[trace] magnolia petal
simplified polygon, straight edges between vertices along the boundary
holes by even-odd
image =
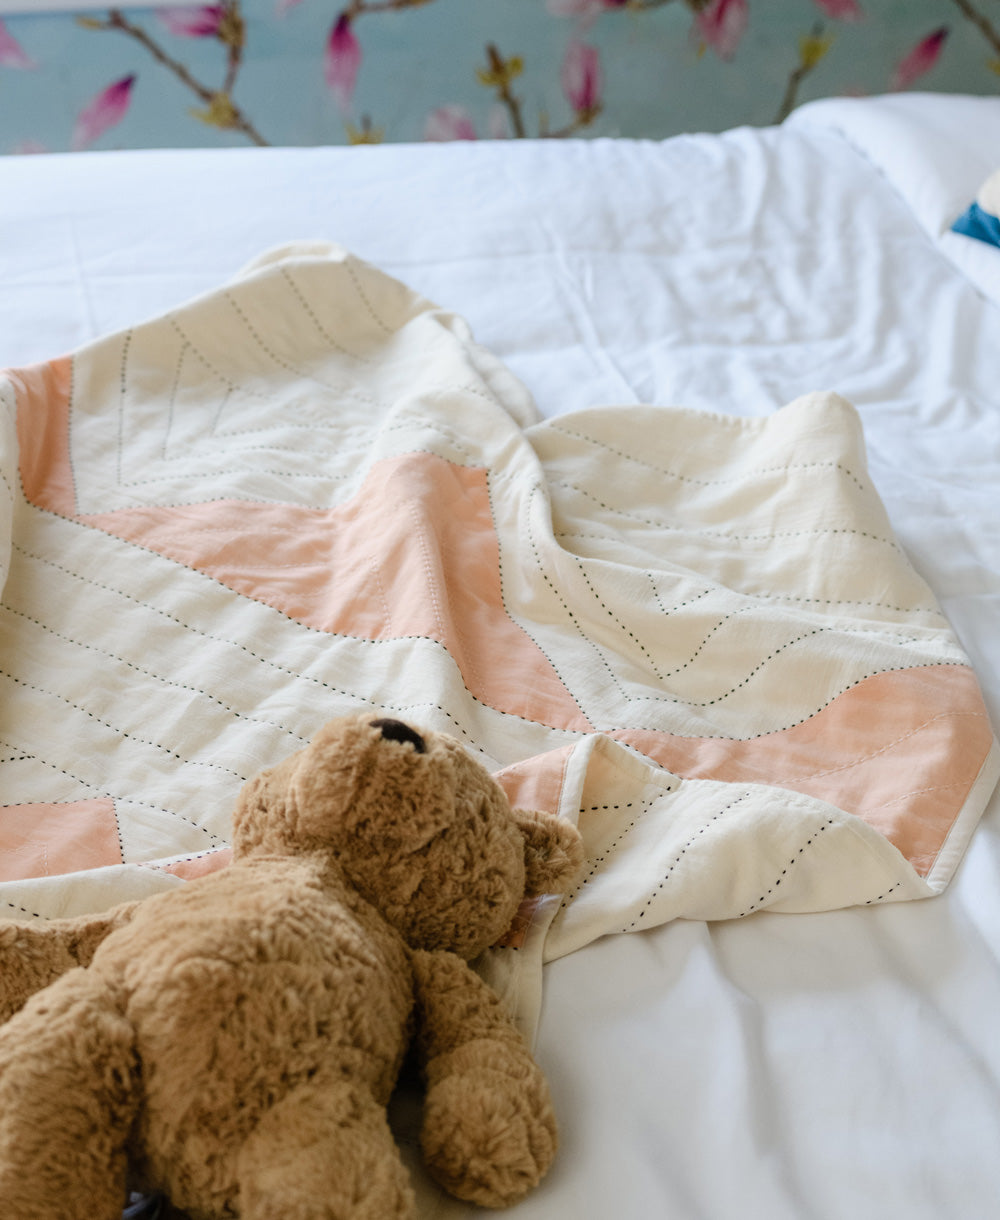
[[[220,5],[157,9],[157,19],[175,36],[191,38],[211,37],[217,35],[225,15],[225,9]]]
[[[0,67],[23,69],[33,69],[38,66],[27,54],[16,39],[9,32],[4,22],[0,18]]]
[[[349,112],[361,59],[361,48],[352,28],[351,20],[346,13],[342,13],[332,27],[327,43],[324,62],[324,77],[342,112]]]
[[[425,125],[424,140],[431,141],[471,140],[477,139],[473,122],[465,110],[457,105],[446,105],[437,109],[430,114]]]
[[[814,0],[815,4],[828,16],[836,20],[849,21],[862,20],[865,14],[856,0]]]
[[[948,35],[948,27],[940,27],[920,42],[898,65],[892,77],[890,88],[897,91],[909,88],[915,81],[933,68],[939,58],[945,41]]]
[[[92,144],[106,131],[120,122],[127,112],[136,76],[132,74],[111,85],[93,98],[79,114],[73,131],[72,146],[73,150],[80,150]]]
[[[512,137],[509,112],[501,105],[494,105],[489,112],[487,123],[489,139],[507,139]]]
[[[709,4],[695,15],[695,27],[700,38],[723,60],[732,59],[747,28],[749,13],[747,0],[710,0]]]
[[[592,112],[600,106],[602,82],[600,61],[597,49],[574,38],[568,45],[560,71],[560,81],[563,93],[575,113]]]

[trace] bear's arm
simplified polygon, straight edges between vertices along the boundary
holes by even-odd
[[[558,1139],[548,1086],[525,1041],[493,990],[463,961],[452,953],[417,951],[412,956],[416,995],[415,1049],[428,1088],[420,1143],[429,1170],[439,1183],[457,1197],[488,1207],[508,1206],[535,1186],[551,1163]]]
[[[6,1021],[34,994],[71,969],[89,964],[97,948],[106,936],[129,921],[139,903],[133,900],[97,914],[27,923],[14,921],[0,921],[0,1022]]]

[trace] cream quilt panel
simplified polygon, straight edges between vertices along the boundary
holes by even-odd
[[[542,902],[484,965],[530,1025],[537,1011],[538,963],[603,937],[680,918],[739,919],[760,910],[809,911],[929,896],[947,884],[997,779],[997,750],[973,671],[930,592],[901,551],[867,473],[859,415],[834,393],[813,393],[761,419],[666,408],[605,407],[539,421],[526,389],[471,337],[466,324],[338,247],[293,247],[265,257],[219,291],[63,358],[1,377],[3,609],[0,613],[0,912],[24,920],[84,912],[179,885],[227,862],[228,815],[242,781],[304,743],[326,718],[363,706],[455,734],[499,774],[515,800],[556,810],[580,824],[589,856],[585,877],[566,900]]]

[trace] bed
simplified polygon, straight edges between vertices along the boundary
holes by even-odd
[[[0,907],[6,917],[37,919],[94,910],[182,884],[227,862],[227,815],[240,782],[302,743],[331,714],[371,705],[460,735],[518,797],[577,821],[587,846],[587,873],[568,900],[540,903],[518,942],[482,963],[519,1017],[551,1082],[563,1143],[547,1180],[511,1213],[521,1220],[672,1216],[687,1220],[987,1217],[1000,1197],[1000,814],[995,726],[1000,703],[1000,248],[950,228],[998,165],[1000,99],[907,94],[807,103],[778,127],[647,141],[532,141],[312,149],[131,152],[0,160],[0,401],[4,404]],[[472,1215],[420,1180],[422,1216]],[[395,1118],[406,1143],[412,1099],[402,1098]]]

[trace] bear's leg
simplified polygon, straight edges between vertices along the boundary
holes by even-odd
[[[388,1125],[384,1108],[360,1085],[338,1079],[323,1083],[317,1078],[298,1087],[268,1111],[242,1149],[238,1163],[240,1220],[367,1220],[415,1220],[416,1214],[412,1189]]]
[[[76,968],[36,995],[0,1031],[0,1213],[7,1220],[119,1220],[126,1195],[126,1139],[136,1112],[138,1076],[133,1031],[106,982],[86,969]]]
[[[547,1083],[519,1031],[496,995],[476,973],[453,953],[414,951],[412,959],[417,990],[418,1027],[415,1048],[427,1085],[421,1144],[427,1168],[438,1183],[458,1198],[491,1208],[508,1207],[537,1185],[551,1164],[557,1145],[557,1130]]]

